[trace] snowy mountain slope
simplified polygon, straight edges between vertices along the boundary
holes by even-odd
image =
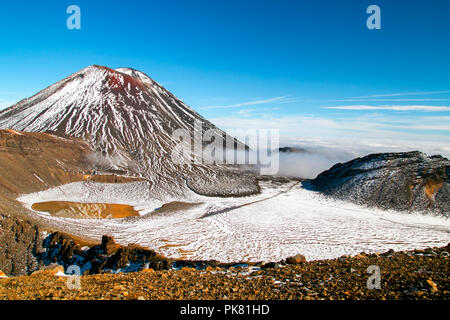
[[[43,132],[84,138],[98,154],[92,161],[103,169],[113,169],[144,177],[153,183],[152,187],[157,191],[180,193],[185,192],[187,182],[193,177],[197,178],[189,186],[203,194],[219,194],[226,195],[236,190],[245,194],[258,191],[253,178],[244,178],[231,174],[225,167],[191,163],[191,158],[182,153],[183,158],[175,163],[171,157],[171,153],[180,143],[171,134],[178,129],[184,129],[190,133],[192,146],[195,142],[202,143],[197,132],[210,129],[234,144],[236,149],[246,149],[245,145],[228,136],[142,72],[127,68],[122,68],[115,70],[100,66],[90,66],[58,82],[35,95],[16,104],[0,113],[0,128],[32,132]],[[203,128],[194,125],[196,121],[203,123]]]
[[[402,211],[419,211],[426,212],[431,211],[448,217],[450,213],[450,161],[440,156],[429,156],[417,151],[412,152],[374,154],[362,158],[358,158],[343,164],[337,164],[330,169],[322,173],[309,183],[312,188],[325,194],[337,198],[384,209],[392,209]]]

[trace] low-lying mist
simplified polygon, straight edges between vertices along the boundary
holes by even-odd
[[[330,158],[321,154],[307,153],[291,153],[279,152],[279,166],[278,175],[285,176],[303,178],[311,179],[316,177],[317,175],[333,166],[336,163],[351,160],[347,158],[343,159],[339,158]]]
[[[349,161],[355,158],[355,154],[341,150],[320,147],[294,148],[286,152],[275,150],[241,151],[231,150],[227,150],[227,157],[234,160],[236,164],[247,164],[250,166],[243,166],[246,170],[250,169],[256,173],[266,175],[274,175],[310,179],[314,178],[322,172],[330,168],[335,164]],[[218,159],[213,156],[208,158],[212,162]],[[248,160],[253,158],[253,162]],[[267,169],[264,172],[263,168]],[[270,168],[274,170],[267,170]]]

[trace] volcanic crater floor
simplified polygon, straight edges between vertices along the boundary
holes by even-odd
[[[215,260],[226,263],[240,261],[256,262],[261,261],[278,261],[299,253],[305,256],[308,261],[335,258],[345,255],[355,255],[361,252],[373,253],[386,251],[390,249],[399,250],[421,249],[445,245],[450,242],[450,221],[442,217],[411,213],[378,210],[328,198],[318,193],[305,189],[299,180],[287,180],[283,183],[271,179],[260,181],[261,193],[253,196],[234,198],[206,197],[198,195],[187,189],[184,197],[175,198],[159,197],[151,193],[147,182],[143,181],[116,184],[87,181],[72,183],[48,190],[22,196],[18,199],[30,210],[30,214],[38,215],[44,223],[65,232],[82,238],[99,241],[102,235],[112,235],[120,245],[134,243],[153,250],[169,258],[197,260]],[[120,219],[79,219],[53,216],[32,210],[35,203],[50,203],[55,201],[90,204],[112,204],[128,206],[140,215]]]

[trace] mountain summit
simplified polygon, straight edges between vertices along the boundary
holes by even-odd
[[[211,130],[233,144],[235,149],[246,149],[245,145],[228,136],[156,82],[142,72],[129,68],[112,69],[94,65],[77,72],[11,107],[0,112],[0,129],[12,129],[22,131],[51,133],[57,135],[81,138],[90,144],[95,153],[92,161],[102,169],[117,170],[146,178],[159,188],[174,191],[187,183],[189,187],[203,194],[253,193],[257,188],[252,181],[243,188],[236,188],[235,179],[227,167],[192,163],[191,159],[185,159],[178,164],[171,160],[171,152],[179,145],[179,141],[172,136],[176,129],[183,129],[187,131],[194,142],[195,137],[201,137],[203,130]],[[218,186],[218,176],[224,178]],[[194,123],[201,123],[200,129]]]

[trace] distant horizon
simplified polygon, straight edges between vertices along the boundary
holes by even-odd
[[[283,145],[321,147],[356,156],[379,151],[403,151],[414,150],[450,157],[450,36],[449,1],[437,0],[431,5],[424,1],[347,1],[336,3],[328,1],[294,1],[260,2],[251,0],[222,2],[184,1],[151,2],[129,1],[125,12],[120,1],[90,1],[75,2],[81,9],[81,30],[68,30],[66,25],[68,1],[54,1],[27,4],[27,11],[19,3],[5,3],[0,13],[1,57],[0,110],[31,96],[75,72],[94,64],[113,68],[128,67],[144,72],[200,114],[224,130],[239,128],[279,128]],[[381,8],[381,30],[370,30],[366,27],[367,7],[373,3]]]

